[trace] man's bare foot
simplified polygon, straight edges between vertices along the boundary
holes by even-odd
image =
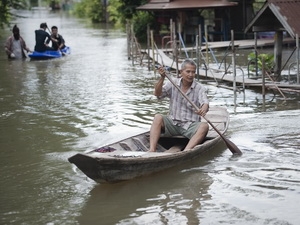
[[[182,150],[184,146],[178,145],[174,145],[176,146],[173,146],[164,152],[173,153],[178,152],[182,151]]]

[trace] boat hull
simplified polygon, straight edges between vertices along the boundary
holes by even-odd
[[[214,148],[217,143],[221,141],[221,137],[211,129],[206,139],[203,143],[190,150],[173,152],[167,149],[176,146],[181,146],[182,150],[189,140],[183,137],[161,137],[159,141],[157,152],[147,152],[149,145],[149,132],[142,133],[120,141],[94,150],[86,153],[79,153],[69,158],[69,162],[75,164],[84,174],[98,183],[113,182],[118,182],[128,180],[147,175],[167,169],[194,159],[202,155],[201,154]],[[220,107],[216,107],[205,116],[218,128],[221,133],[225,133],[227,129],[229,120],[229,116],[227,111]]]
[[[37,60],[44,60],[49,59],[60,58],[65,55],[69,55],[71,51],[70,52],[70,47],[67,46],[60,51],[49,51],[39,52],[35,51],[27,55],[32,59]]]

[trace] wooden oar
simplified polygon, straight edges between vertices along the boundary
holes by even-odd
[[[241,155],[242,153],[240,149],[232,142],[229,140],[224,136],[222,134],[205,116],[202,116],[220,136],[223,140],[227,146],[228,148],[232,153],[237,155],[237,154]],[[195,103],[191,101],[188,97],[181,89],[165,72],[165,75],[168,79],[178,90],[187,101],[198,111],[199,109],[197,105],[195,105]]]
[[[232,142],[229,140],[224,136],[222,134],[205,116],[202,116],[220,136],[223,140],[228,148],[233,154],[240,155],[242,154],[241,150]],[[168,79],[178,90],[189,103],[198,111],[199,109],[188,97],[176,84],[165,72],[165,75]],[[157,45],[153,42],[153,44],[155,47],[157,52],[160,56],[163,67],[165,67],[165,65],[163,61],[163,58],[159,52]]]

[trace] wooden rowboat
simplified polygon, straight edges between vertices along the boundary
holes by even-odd
[[[142,133],[128,138],[96,149],[85,153],[79,153],[69,158],[69,162],[75,164],[84,174],[98,183],[117,182],[127,180],[157,172],[183,163],[198,157],[203,153],[213,148],[218,142],[222,140],[220,136],[211,127],[204,142],[196,146],[190,150],[180,151],[187,143],[189,139],[182,137],[160,137],[157,152],[147,152],[149,148],[149,132]],[[225,108],[221,107],[211,107],[206,117],[223,135],[226,131],[229,124],[229,114]]]

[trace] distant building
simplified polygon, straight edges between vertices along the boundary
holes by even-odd
[[[236,39],[242,39],[247,38],[247,34],[244,33],[244,29],[254,16],[253,4],[254,0],[242,0],[238,1],[218,0],[149,0],[148,3],[136,8],[139,10],[151,11],[156,15],[158,24],[156,32],[157,34],[161,33],[162,34],[166,33],[166,27],[168,28],[170,24],[170,19],[177,23],[177,27],[186,42],[193,42],[195,38],[195,35],[199,34],[199,27],[203,33],[207,29],[210,41],[223,41],[230,40],[230,30],[234,30]]]
[[[299,14],[300,10],[300,0],[268,0],[255,16],[245,29],[245,33],[274,33],[276,38],[275,39],[274,53],[275,59],[275,67],[274,71],[275,75],[280,76],[282,68],[282,51],[284,32],[293,38],[299,38],[300,32]],[[299,84],[299,77],[298,82]],[[296,41],[299,42],[299,40]]]

